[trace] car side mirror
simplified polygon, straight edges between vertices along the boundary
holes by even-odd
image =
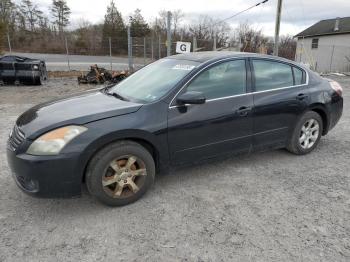
[[[177,97],[177,103],[181,105],[188,104],[204,104],[206,100],[206,99],[203,93],[199,92],[191,91],[189,91],[182,94]]]

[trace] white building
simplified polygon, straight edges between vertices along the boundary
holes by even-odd
[[[297,40],[296,61],[310,65],[311,68],[319,72],[350,72],[350,17],[345,17],[343,18],[328,19],[320,21],[295,36]]]

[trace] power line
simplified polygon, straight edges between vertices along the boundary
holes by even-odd
[[[264,4],[270,0],[265,0],[263,1],[262,1],[243,10],[236,13],[231,16],[221,20],[217,22],[210,26],[214,26],[223,22],[231,19],[245,12],[258,6],[262,4]]]

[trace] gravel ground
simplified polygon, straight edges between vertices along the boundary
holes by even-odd
[[[314,152],[305,156],[295,156],[283,150],[272,151],[214,161],[203,165],[183,168],[172,171],[168,175],[158,176],[154,188],[139,201],[131,205],[119,208],[105,207],[90,197],[85,189],[82,198],[57,200],[31,198],[21,192],[12,179],[6,162],[5,145],[8,133],[18,115],[36,103],[92,87],[76,85],[75,80],[57,80],[50,80],[44,87],[0,87],[0,207],[0,261],[281,261],[350,261],[350,106],[345,102],[344,114],[338,125],[322,141]],[[350,100],[350,77],[337,77],[344,87],[344,100]]]

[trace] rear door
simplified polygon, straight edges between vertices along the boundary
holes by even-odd
[[[268,147],[273,147],[284,146],[288,139],[290,133],[293,129],[298,116],[306,109],[309,102],[309,92],[306,83],[306,72],[300,68],[287,63],[280,62],[275,60],[261,59],[250,59],[253,75],[253,85],[254,91],[253,95],[254,103],[253,118],[254,116],[253,133],[254,133],[253,144],[254,148],[258,150]]]
[[[204,104],[196,105],[176,105],[176,96],[169,108],[168,117],[168,142],[172,162],[176,164],[196,161],[205,158],[229,152],[249,151],[252,144],[252,124],[251,111],[253,104],[252,96],[247,93],[247,80],[246,61],[241,59],[216,64],[204,70],[189,83],[179,94],[188,91],[193,91],[202,92],[207,99]]]

